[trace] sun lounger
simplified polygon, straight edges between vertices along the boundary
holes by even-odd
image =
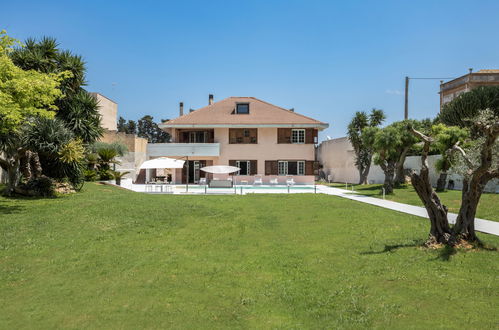
[[[274,179],[270,179],[269,183],[271,184],[269,185],[278,185],[279,181],[278,183],[278,178],[272,178]]]
[[[262,185],[263,183],[262,177],[260,176],[255,176],[254,180],[253,185]]]
[[[286,180],[286,184],[289,186],[291,186],[295,184],[295,182],[293,178],[289,178]]]

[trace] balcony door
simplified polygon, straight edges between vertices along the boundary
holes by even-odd
[[[192,131],[190,132],[189,133],[189,143],[206,143],[207,141],[207,132],[205,131]]]

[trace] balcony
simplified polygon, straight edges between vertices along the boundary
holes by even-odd
[[[147,155],[150,157],[173,156],[211,156],[218,157],[220,154],[220,143],[149,143],[147,146]]]

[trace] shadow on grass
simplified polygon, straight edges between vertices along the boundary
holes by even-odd
[[[5,203],[0,201],[0,214],[8,214],[21,213],[24,209],[24,207],[17,205],[8,205]]]
[[[379,254],[392,252],[396,250],[401,248],[414,247],[419,247],[423,245],[423,241],[419,240],[415,240],[411,243],[405,244],[385,245],[383,250],[379,251],[371,251],[363,252],[359,253],[362,255],[366,255]]]

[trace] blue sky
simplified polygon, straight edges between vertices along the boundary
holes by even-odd
[[[62,47],[84,56],[88,67],[88,90],[99,92],[118,102],[120,115],[133,120],[149,113],[159,120],[178,116],[178,102],[183,100],[186,108],[198,108],[207,104],[209,93],[215,94],[215,101],[230,96],[253,96],[329,123],[331,127],[320,135],[338,137],[345,135],[346,127],[355,111],[381,107],[387,113],[389,122],[403,119],[404,77],[455,77],[464,74],[470,67],[476,70],[499,68],[499,1],[291,1],[209,1],[3,1],[0,12],[0,29],[6,29],[9,35],[22,40],[29,37],[54,36]],[[411,80],[410,118],[433,117],[439,110],[439,80]]]

